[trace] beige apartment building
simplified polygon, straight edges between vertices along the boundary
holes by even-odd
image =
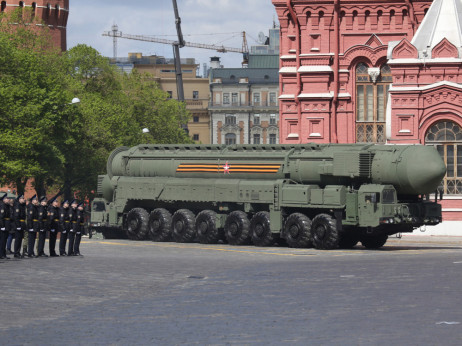
[[[189,133],[191,137],[196,143],[211,144],[211,139],[210,116],[208,107],[210,91],[208,78],[202,78],[197,76],[199,66],[192,57],[192,59],[181,59],[185,100],[186,106],[191,115],[191,119],[188,124]],[[174,59],[169,59],[159,56],[144,56],[140,53],[130,53],[127,62],[127,66],[138,70],[139,72],[152,74],[155,80],[160,85],[161,89],[169,93],[172,98],[177,99],[177,89]]]

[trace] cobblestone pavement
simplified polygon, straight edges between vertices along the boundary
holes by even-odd
[[[81,249],[84,257],[69,257],[0,261],[1,282],[0,339],[2,345],[184,345],[274,345],[281,344],[306,345],[462,345],[462,238],[406,237],[402,239],[391,239],[382,250],[367,251],[359,247],[352,250],[324,251],[305,249],[239,247],[213,245],[140,242],[109,240],[84,239]]]

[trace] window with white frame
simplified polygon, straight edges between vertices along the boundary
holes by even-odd
[[[276,114],[270,114],[270,125],[276,125]]]
[[[253,102],[255,106],[259,106],[260,104],[261,99],[260,97],[260,93],[254,93],[253,96]]]
[[[235,125],[236,123],[236,116],[234,115],[226,115],[225,118],[225,124],[228,125]]]
[[[230,104],[230,101],[229,97],[230,97],[229,93],[224,93],[223,96],[223,102],[224,106],[226,104]]]

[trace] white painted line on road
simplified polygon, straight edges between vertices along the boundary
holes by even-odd
[[[339,277],[344,278],[352,278],[356,276],[354,275],[342,275]]]
[[[452,262],[455,264],[462,264],[462,261],[458,261],[460,262]]]
[[[444,324],[449,325],[458,325],[461,323],[459,322],[450,321],[452,322],[445,321],[441,321],[443,322],[438,322],[435,324],[440,325]]]

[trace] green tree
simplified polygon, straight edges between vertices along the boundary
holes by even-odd
[[[36,178],[35,182],[40,184],[37,193],[43,193],[43,179],[50,174],[50,169],[59,164],[58,150],[48,137],[50,128],[54,126],[59,120],[59,115],[54,112],[56,105],[62,103],[66,97],[66,93],[62,83],[62,60],[57,51],[53,49],[48,37],[46,28],[39,29],[35,26],[26,25],[27,15],[19,16],[17,12],[1,17],[0,30],[0,100],[0,166],[2,183],[14,183],[21,193],[26,183],[32,177]],[[14,25],[8,24],[12,22],[18,23]]]
[[[191,141],[178,124],[187,122],[188,114],[184,105],[172,100],[147,76],[136,73],[122,74],[94,49],[84,45],[78,45],[64,54],[52,48],[47,30],[27,24],[29,20],[21,18],[1,20],[0,29],[0,126],[0,170],[2,183],[14,183],[20,192],[28,179],[33,179],[38,193],[42,195],[48,187],[70,198],[73,190],[80,191],[83,196],[96,189],[97,175],[105,173],[106,161],[110,152],[118,146],[123,145],[131,146],[147,140],[152,143],[185,143]],[[82,102],[78,105],[68,104],[73,97],[78,97]],[[142,134],[141,129],[146,127],[150,129],[150,134]],[[19,24],[9,25],[13,21]]]

